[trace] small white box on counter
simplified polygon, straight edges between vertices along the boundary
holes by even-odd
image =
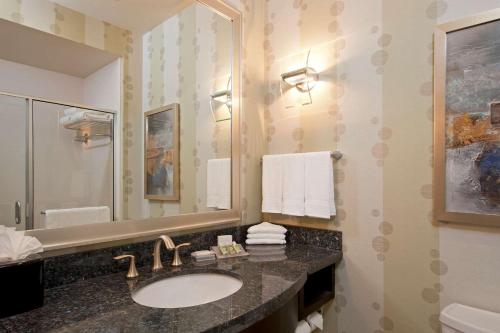
[[[233,241],[232,235],[221,235],[217,237],[218,242],[217,246],[231,245]]]

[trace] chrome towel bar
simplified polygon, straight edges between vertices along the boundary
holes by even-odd
[[[331,157],[335,160],[340,160],[343,156],[343,154],[339,151],[334,151],[330,153]],[[262,157],[260,160],[262,164]]]

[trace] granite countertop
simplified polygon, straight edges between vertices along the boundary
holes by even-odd
[[[238,332],[271,314],[283,306],[303,287],[308,275],[329,265],[338,263],[342,257],[342,252],[313,246],[296,244],[286,246],[286,260],[267,262],[258,262],[254,256],[221,260],[208,264],[191,263],[189,258],[183,259],[185,264],[179,268],[168,267],[157,273],[150,273],[150,267],[139,268],[140,276],[137,280],[126,280],[124,272],[107,275],[52,288],[46,291],[45,305],[41,308],[25,313],[0,320],[0,332],[174,332]],[[220,272],[238,276],[243,282],[242,288],[230,296],[208,304],[178,309],[161,309],[145,307],[134,302],[131,297],[131,291],[159,279],[173,275],[193,273],[194,272]]]

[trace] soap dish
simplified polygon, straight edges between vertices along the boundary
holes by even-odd
[[[243,257],[251,255],[243,249],[241,252],[233,254],[225,254],[227,255],[222,254],[218,246],[213,246],[212,245],[211,250],[216,253],[217,259],[224,259],[228,258]]]
[[[191,253],[191,255],[194,260],[194,261],[199,262],[214,261],[216,258],[216,254],[212,251],[205,250],[203,251],[196,251]]]

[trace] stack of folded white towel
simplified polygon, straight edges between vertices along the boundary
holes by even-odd
[[[65,127],[75,126],[80,124],[84,122],[93,122],[110,123],[113,119],[113,114],[108,114],[96,112],[87,111],[82,109],[74,108],[69,108],[64,110],[64,116],[60,117],[59,123]]]
[[[286,235],[287,229],[282,226],[273,224],[266,222],[264,222],[253,226],[248,229],[247,234],[246,244],[250,245],[263,244],[274,244],[281,245],[286,244]]]

